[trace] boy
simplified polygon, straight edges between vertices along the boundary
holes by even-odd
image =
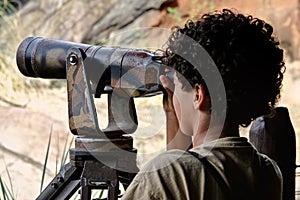
[[[276,163],[266,156],[259,153],[246,139],[239,136],[239,126],[248,126],[257,116],[271,114],[279,98],[285,64],[283,60],[283,50],[279,48],[279,43],[273,35],[272,26],[259,19],[224,9],[224,10],[204,15],[197,21],[188,21],[183,28],[177,27],[169,38],[165,54],[164,63],[174,69],[174,83],[166,76],[160,76],[162,84],[166,90],[163,103],[167,121],[167,133],[168,151],[161,154],[151,161],[140,171],[124,194],[123,199],[199,199],[203,200],[218,199],[270,199],[274,200],[281,199],[282,185],[282,179],[280,171]],[[216,81],[216,71],[220,76],[222,81]],[[202,49],[207,52],[214,62],[213,64]]]

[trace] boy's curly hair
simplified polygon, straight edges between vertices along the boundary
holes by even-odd
[[[273,110],[275,105],[280,97],[280,92],[282,85],[283,74],[285,70],[285,64],[283,60],[283,51],[279,46],[279,42],[273,34],[273,30],[272,26],[262,20],[241,14],[235,12],[224,8],[222,11],[218,11],[204,15],[196,21],[189,20],[183,28],[175,27],[174,31],[168,39],[166,51],[165,64],[172,67],[184,77],[193,86],[197,83],[204,84],[203,79],[195,67],[194,67],[182,57],[173,53],[182,48],[187,48],[180,39],[180,35],[184,34],[192,39],[202,46],[208,53],[214,61],[222,78],[225,87],[227,104],[227,120],[237,123],[243,126],[248,126],[252,120],[259,116],[268,114]]]

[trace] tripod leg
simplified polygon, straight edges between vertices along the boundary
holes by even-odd
[[[108,187],[108,199],[111,200],[116,200],[118,199],[119,189],[119,182],[117,181],[113,182],[111,182]]]
[[[37,198],[37,200],[44,200],[67,199],[71,198],[74,193],[79,189],[80,185],[80,176],[82,173],[82,168],[73,166],[69,163],[65,165],[64,165],[62,169],[60,171],[48,185],[41,193]]]
[[[90,186],[89,186],[85,184],[86,185],[82,185],[80,193],[81,195],[81,200],[86,200],[91,199],[91,190]]]
[[[108,199],[111,200],[118,200],[119,188],[117,172],[115,169],[114,169],[102,164],[101,162],[93,160],[87,160],[89,161],[85,161],[84,167],[81,179],[81,199],[83,200],[87,200],[91,198],[91,190],[94,189],[108,189]]]

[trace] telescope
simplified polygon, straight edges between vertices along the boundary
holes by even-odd
[[[28,37],[22,41],[18,48],[16,57],[17,65],[21,73],[26,76],[31,77],[62,79],[67,79],[68,87],[69,115],[71,132],[77,136],[79,127],[75,127],[74,122],[72,122],[74,114],[81,112],[83,105],[75,107],[74,100],[79,98],[72,98],[77,90],[78,93],[78,87],[73,87],[81,83],[81,92],[85,94],[89,93],[85,97],[89,98],[90,103],[93,104],[93,96],[98,99],[103,93],[119,95],[117,102],[112,102],[110,98],[108,103],[113,104],[108,106],[110,122],[120,126],[118,130],[112,130],[108,127],[103,132],[107,133],[110,132],[109,136],[115,135],[121,131],[128,133],[134,131],[137,125],[134,105],[131,105],[128,111],[122,112],[127,100],[132,104],[133,97],[143,97],[156,95],[161,93],[163,89],[159,80],[159,76],[166,73],[168,67],[162,64],[162,55],[157,53],[146,50],[113,47],[95,46],[47,38],[33,37]],[[100,132],[96,121],[92,119],[88,119],[96,125],[91,129],[98,129],[95,131]],[[115,117],[122,118],[120,123],[116,122],[112,118],[114,113]],[[84,131],[81,128],[81,132],[85,132],[90,135],[94,130]],[[85,113],[94,117],[97,113]],[[83,104],[87,101],[82,100],[76,104]],[[116,110],[113,114],[109,111]],[[80,77],[85,80],[79,80]],[[126,115],[128,112],[130,116]]]
[[[68,51],[72,48],[79,48],[82,52],[87,74],[91,80],[93,84],[104,84],[97,87],[103,90],[106,86],[109,88],[121,88],[131,90],[136,92],[131,94],[135,97],[153,95],[163,90],[162,89],[159,79],[160,75],[165,73],[166,66],[161,63],[162,55],[146,50],[134,49],[115,47],[93,46],[85,44],[46,38],[34,37],[28,37],[20,44],[17,53],[17,66],[22,74],[29,77],[36,77],[50,79],[66,79],[66,59]],[[69,59],[77,59],[71,56]]]
[[[69,150],[70,162],[65,165],[39,196],[37,200],[68,199],[79,189],[81,200],[91,199],[91,189],[108,189],[108,199],[117,199],[119,195],[119,182],[126,189],[137,172],[136,159],[137,150],[133,146],[133,139],[129,134],[135,133],[138,123],[134,102],[134,97],[145,97],[162,94],[163,88],[159,80],[160,75],[169,73],[170,69],[162,63],[163,55],[149,50],[116,47],[96,46],[48,38],[34,37],[28,37],[23,40],[18,48],[16,56],[17,66],[22,74],[29,77],[52,79],[67,79],[69,123],[70,130],[75,136],[75,148]],[[93,98],[100,98],[102,94],[107,94],[108,108],[108,126],[103,129],[99,129],[97,114]]]

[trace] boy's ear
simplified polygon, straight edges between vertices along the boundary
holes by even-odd
[[[205,91],[204,86],[201,84],[196,83],[194,87],[194,98],[193,102],[194,106],[194,109],[201,110],[206,109],[208,103],[207,99],[207,95]]]

